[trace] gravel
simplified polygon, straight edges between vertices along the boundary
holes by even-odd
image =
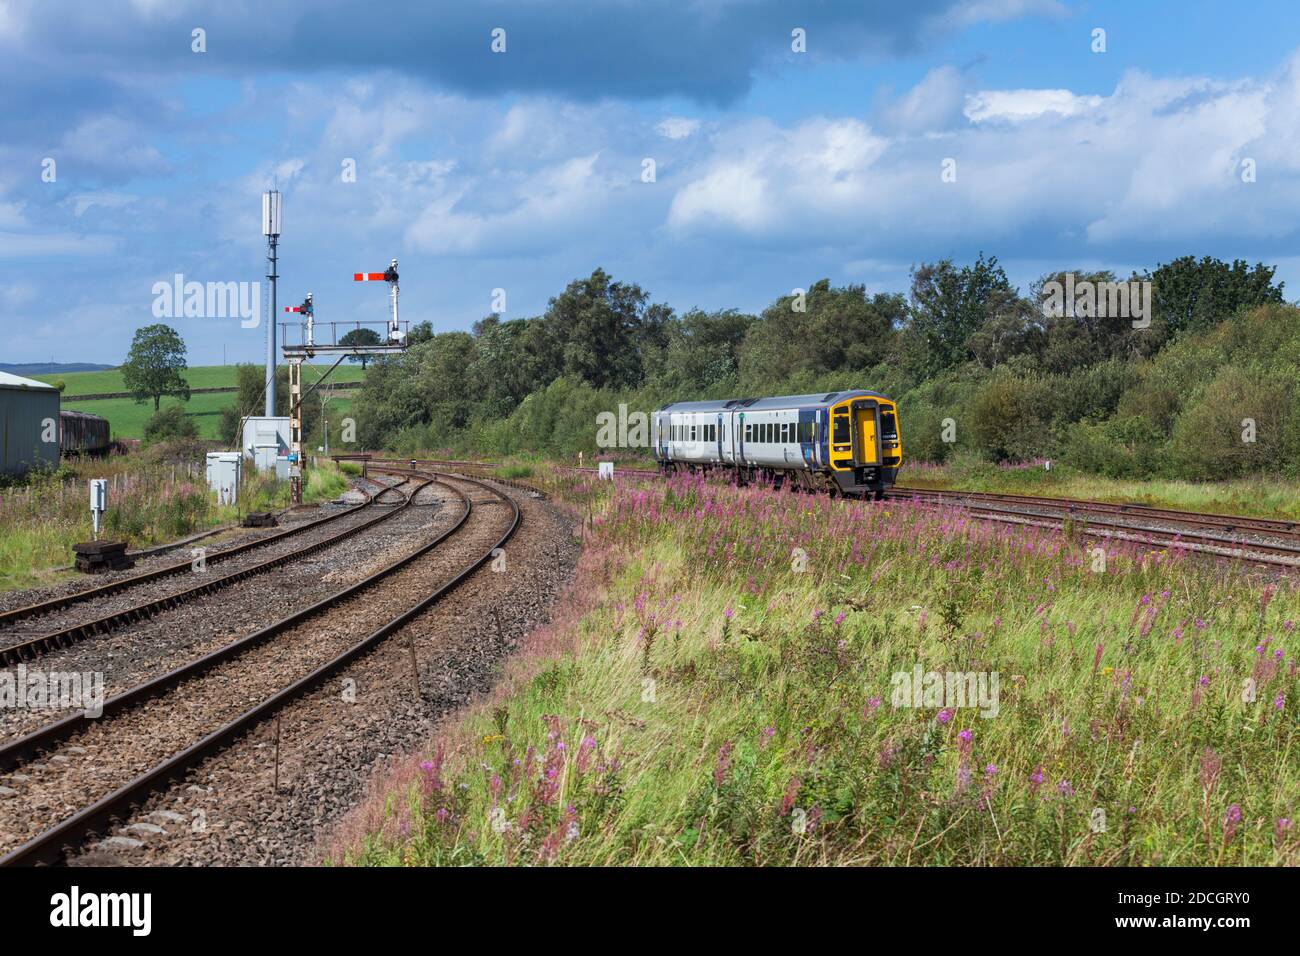
[[[551,603],[569,578],[579,547],[569,514],[522,492],[509,491],[524,511],[524,523],[506,547],[507,573],[497,574],[489,562],[446,599],[351,664],[345,673],[279,710],[279,793],[274,792],[276,720],[265,720],[236,743],[192,769],[189,774],[83,849],[79,862],[281,864],[313,861],[321,831],[362,798],[367,777],[395,755],[418,747],[442,718],[491,686],[503,662],[523,634],[549,617]],[[6,848],[70,813],[202,736],[350,645],[453,576],[471,557],[493,543],[505,528],[510,510],[486,493],[460,481],[476,502],[474,514],[462,529],[435,550],[332,611],[220,665],[164,697],[90,726],[52,755],[71,757],[65,764],[45,756],[0,780],[13,794],[0,799],[0,835]],[[461,510],[455,499],[431,490],[427,495],[443,499],[442,508],[412,507],[425,518],[423,541],[454,522]],[[404,549],[395,542],[368,544],[372,562],[387,564],[414,546],[408,539]],[[412,685],[410,646],[414,638],[423,693],[417,700]],[[327,573],[358,578],[371,568],[367,565]],[[221,594],[229,599],[246,590],[242,585]],[[500,609],[501,631],[491,612]]]

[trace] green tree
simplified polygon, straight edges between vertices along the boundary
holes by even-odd
[[[924,351],[919,362],[921,372],[932,374],[965,361],[971,356],[969,341],[972,335],[984,325],[991,309],[1001,314],[1010,310],[1009,301],[1018,296],[994,255],[986,258],[981,252],[974,264],[957,269],[950,258],[917,267],[912,271],[910,326]]]
[[[880,294],[868,297],[862,284],[833,289],[826,278],[814,282],[800,300],[793,296],[783,296],[765,310],[761,321],[748,330],[741,359],[741,380],[746,391],[765,394],[778,382],[799,374],[815,377],[831,372],[866,370],[884,360],[893,345],[894,329],[906,319],[905,301],[898,295]]]
[[[190,396],[190,389],[182,374],[187,369],[185,345],[177,332],[165,324],[156,324],[137,329],[126,361],[121,368],[124,383],[138,403],[153,398],[156,414],[159,410],[161,397],[165,395],[176,396],[187,402]]]
[[[1276,268],[1257,263],[1253,268],[1244,260],[1234,260],[1231,265],[1208,255],[1197,260],[1192,256],[1183,256],[1160,266],[1146,277],[1153,282],[1153,310],[1174,335],[1184,331],[1203,331],[1231,317],[1241,308],[1283,302],[1283,283],[1272,284]]]
[[[647,341],[657,339],[664,316],[664,306],[647,315],[645,304],[648,296],[636,285],[613,281],[603,269],[597,268],[589,277],[571,282],[561,294],[551,300],[545,318],[547,325],[562,341],[562,367],[564,375],[597,387],[625,387],[637,384],[642,379],[641,348]]]
[[[380,344],[382,340],[378,333],[370,328],[361,327],[349,331],[338,340],[338,345],[357,347],[371,346]],[[374,356],[363,354],[349,356],[350,361],[360,362],[365,370],[369,360]]]

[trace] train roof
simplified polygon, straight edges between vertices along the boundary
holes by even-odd
[[[103,421],[107,421],[106,417],[92,413],[88,413],[71,409],[61,409],[60,413],[61,417]]]
[[[758,398],[671,403],[658,410],[674,412],[711,412],[776,410],[823,407],[851,397],[868,397],[893,401],[880,393],[863,390],[845,390],[834,392]]]

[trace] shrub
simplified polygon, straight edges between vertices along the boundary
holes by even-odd
[[[1171,445],[1172,459],[1180,476],[1197,479],[1216,479],[1265,472],[1295,471],[1300,456],[1300,431],[1297,427],[1296,371],[1266,370],[1255,366],[1244,368],[1227,366],[1211,381],[1198,400],[1186,407],[1175,422]]]
[[[975,396],[969,409],[970,428],[978,444],[997,461],[1028,460],[1050,454],[1055,444],[1049,424],[1042,415],[1049,409],[1041,383],[1005,374],[992,378]]]
[[[1066,443],[1065,460],[1079,469],[1113,478],[1142,478],[1151,477],[1163,470],[1164,460],[1163,437],[1148,420],[1135,416],[1101,423],[1078,422],[1070,429]]]
[[[185,415],[183,406],[176,404],[159,410],[150,419],[145,428],[144,438],[147,445],[165,440],[179,438],[193,438],[197,436],[197,428],[193,420]]]

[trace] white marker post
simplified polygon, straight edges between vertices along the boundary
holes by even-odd
[[[97,540],[101,527],[101,517],[106,509],[107,499],[107,479],[93,479],[89,482],[90,490],[90,505],[92,516],[94,540]]]
[[[614,474],[614,464],[611,462],[599,462],[598,469],[598,480],[613,480]]]

